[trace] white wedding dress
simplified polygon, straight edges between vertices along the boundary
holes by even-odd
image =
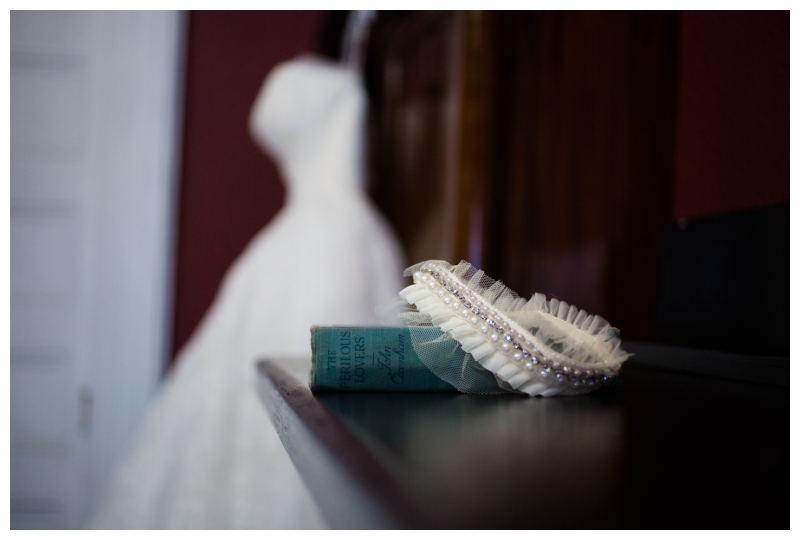
[[[306,378],[310,364],[310,326],[379,324],[374,307],[392,300],[403,286],[403,257],[394,235],[362,191],[366,96],[356,72],[309,56],[280,64],[270,73],[253,108],[250,125],[252,136],[278,163],[287,186],[287,202],[275,219],[256,236],[226,275],[214,303],[189,342],[178,355],[176,367],[166,379],[147,416],[133,448],[120,467],[91,523],[94,528],[313,528],[326,526],[281,444],[256,393],[256,360],[263,358],[295,358],[286,367]]]

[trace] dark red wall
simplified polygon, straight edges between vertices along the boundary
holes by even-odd
[[[789,11],[723,12],[684,12],[681,16],[678,101],[678,118],[673,208],[676,219],[720,214],[789,200]]]
[[[266,75],[273,66],[302,52],[315,50],[322,13],[313,11],[205,12],[190,13],[186,91],[183,169],[180,189],[173,336],[173,356],[187,340],[213,300],[224,273],[257,231],[270,221],[283,204],[284,190],[275,166],[251,140],[246,129],[251,106]]]

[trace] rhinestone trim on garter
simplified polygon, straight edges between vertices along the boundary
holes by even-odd
[[[520,326],[504,314],[492,306],[449,271],[433,263],[427,263],[412,275],[416,284],[428,287],[437,299],[448,308],[463,316],[472,326],[477,326],[485,340],[500,352],[511,356],[511,360],[522,367],[531,375],[541,379],[554,381],[557,386],[570,387],[577,389],[591,389],[608,384],[618,375],[618,369],[605,368],[601,369],[587,369],[583,366],[572,363],[540,342],[532,333]]]

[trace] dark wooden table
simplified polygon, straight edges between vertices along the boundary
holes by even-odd
[[[513,396],[487,396],[450,393],[329,393],[312,395],[307,384],[268,360],[259,363],[260,393],[286,449],[332,528],[526,528],[789,528],[789,359],[747,357],[635,344],[625,347],[638,354],[623,367],[620,383],[580,397],[542,399]]]

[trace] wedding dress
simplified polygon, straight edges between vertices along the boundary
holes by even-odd
[[[378,323],[375,306],[392,300],[402,287],[403,256],[391,230],[363,192],[363,157],[366,96],[356,72],[320,59],[305,56],[277,66],[266,79],[251,113],[250,130],[255,140],[276,160],[287,186],[285,207],[253,240],[229,270],[213,304],[191,339],[178,355],[176,368],[165,380],[130,454],[120,467],[91,524],[97,528],[310,528],[326,526],[283,448],[256,393],[256,361],[262,358],[296,358],[285,365],[306,378],[310,364],[310,326],[315,325],[365,325]]]

